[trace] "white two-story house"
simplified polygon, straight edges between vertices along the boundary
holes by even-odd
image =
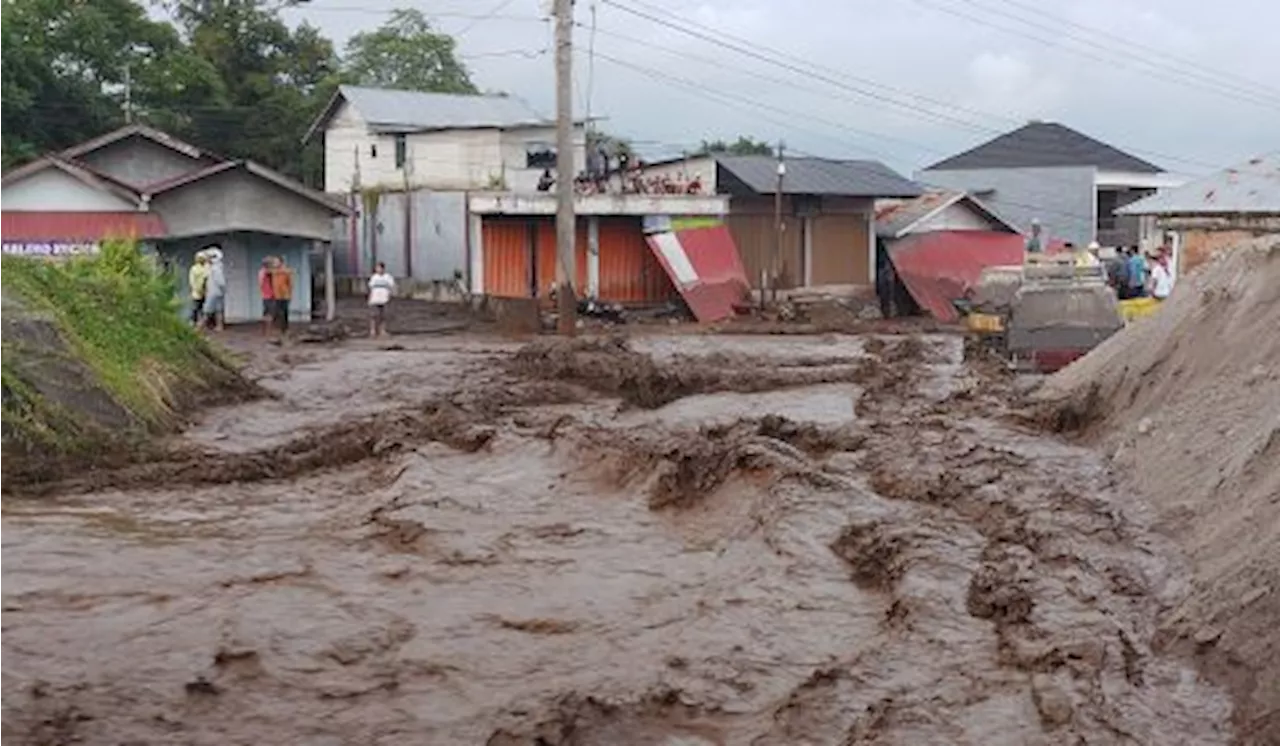
[[[534,191],[545,168],[555,171],[555,122],[541,115],[515,96],[465,95],[341,86],[306,134],[304,143],[323,136],[325,173],[324,190],[330,193],[347,193],[364,188],[461,190]],[[575,173],[583,168],[585,135],[580,122],[575,126],[574,149]]]

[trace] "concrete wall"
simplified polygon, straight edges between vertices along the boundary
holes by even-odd
[[[335,253],[335,267],[338,274],[368,276],[376,260],[385,262],[390,273],[399,278],[411,277],[418,282],[452,282],[457,272],[467,277],[468,222],[465,193],[419,190],[408,193],[390,192],[379,195],[376,201],[355,200],[359,214],[353,218],[333,219],[332,240]],[[353,222],[355,237],[352,243]]]
[[[325,166],[325,191],[332,193],[349,193],[353,188],[358,163],[360,188],[377,187],[401,190],[406,186],[406,170],[409,171],[408,186],[444,190],[459,190],[498,188],[534,190],[542,169],[527,169],[526,146],[532,143],[555,143],[554,129],[543,127],[508,129],[463,129],[407,134],[406,139],[407,169],[396,166],[394,134],[374,134],[355,108],[344,102],[339,107],[324,134]],[[577,171],[583,168],[583,135],[580,127],[574,141]]]
[[[310,242],[302,239],[251,233],[228,233],[192,238],[163,241],[156,248],[161,259],[176,275],[184,314],[189,314],[191,301],[186,278],[196,252],[216,243],[223,251],[224,273],[227,279],[226,318],[227,323],[244,323],[260,321],[262,316],[262,298],[257,283],[257,273],[265,256],[281,256],[294,272],[293,296],[290,307],[290,321],[303,322],[311,319],[312,288],[312,271],[310,259]]]
[[[717,169],[715,161],[711,158],[706,156],[701,156],[650,166],[644,168],[645,178],[656,176],[664,176],[678,182],[688,183],[696,176],[700,178],[702,185],[702,194],[715,194],[717,190]],[[614,183],[620,183],[616,177]]]
[[[951,170],[927,170],[916,173],[916,180],[925,184],[969,191],[996,212],[1026,232],[1033,218],[1038,218],[1051,240],[1062,239],[1083,246],[1094,240],[1096,224],[1095,195],[1095,167],[1081,167]]]
[[[239,231],[250,231],[328,241],[333,235],[333,213],[322,205],[239,169],[215,175],[158,195],[152,200],[151,208],[163,218],[171,236],[180,237]]]
[[[142,137],[134,136],[116,142],[82,156],[81,160],[96,170],[135,186],[143,186],[174,178],[212,164],[182,154]]]
[[[4,211],[56,211],[79,212],[108,211],[133,211],[139,209],[136,203],[127,201],[109,192],[93,188],[72,176],[56,168],[47,168],[3,188],[0,198]]]

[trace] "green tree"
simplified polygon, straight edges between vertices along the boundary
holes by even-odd
[[[765,155],[772,156],[776,154],[774,148],[766,142],[747,136],[739,136],[735,142],[727,143],[723,140],[708,141],[703,139],[700,147],[693,155],[703,155],[717,153],[731,155]]]
[[[417,9],[400,9],[393,11],[391,18],[375,31],[355,34],[347,44],[343,77],[350,82],[360,85],[410,90],[472,94],[478,92],[468,72],[456,57],[456,43],[450,36],[433,30],[425,15]]]

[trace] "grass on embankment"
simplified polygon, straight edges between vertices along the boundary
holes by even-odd
[[[175,282],[129,242],[107,242],[98,256],[53,260],[6,256],[2,260],[4,342],[0,365],[3,377],[3,420],[6,484],[13,478],[55,478],[63,470],[128,455],[147,435],[172,430],[182,422],[182,413],[198,403],[250,396],[255,388],[240,377],[228,361],[180,318]]]

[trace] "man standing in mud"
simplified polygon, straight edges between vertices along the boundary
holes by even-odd
[[[273,304],[276,326],[279,331],[281,342],[287,337],[289,322],[290,303],[292,295],[292,272],[287,266],[282,257],[274,257],[270,274],[272,284]]]
[[[195,254],[193,263],[188,274],[188,281],[191,304],[190,321],[195,328],[200,329],[202,318],[202,313],[206,295],[210,273],[205,253],[201,251]]]

